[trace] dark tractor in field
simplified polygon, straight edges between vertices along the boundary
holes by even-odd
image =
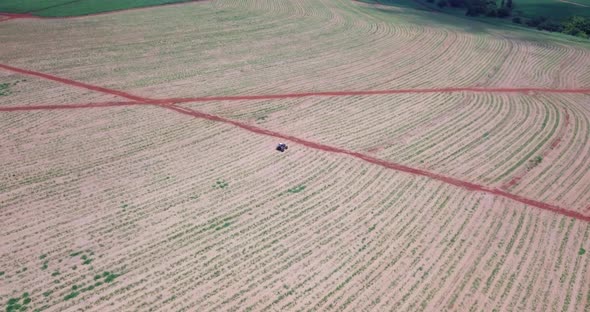
[[[284,152],[287,148],[288,150],[288,146],[287,145],[283,143],[279,143],[276,148],[277,151]]]

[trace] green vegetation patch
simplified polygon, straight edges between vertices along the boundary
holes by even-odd
[[[91,291],[100,286],[106,283],[111,283],[121,275],[106,271],[101,274],[96,274],[93,278],[93,283],[85,287],[84,288],[85,284],[77,285],[73,285],[71,288],[71,292],[65,296],[63,300],[66,301],[74,298],[85,292]],[[49,296],[53,292],[49,291],[44,293],[44,296]]]
[[[456,17],[459,25],[459,19],[468,20],[474,20],[498,26],[505,25],[512,23],[535,28],[539,30],[562,33],[582,38],[590,38],[590,0],[569,0],[565,1],[551,0],[503,0],[499,1],[477,0],[422,0],[418,1],[382,0],[378,2],[396,6],[408,6],[407,3],[414,3],[417,9],[423,9],[416,5],[425,5],[435,11],[443,12]],[[480,28],[472,24],[470,29]],[[360,0],[366,2],[374,3],[376,1]]]
[[[77,16],[116,11],[144,7],[175,3],[189,2],[192,0],[118,0],[116,1],[94,0],[20,0],[16,1],[12,0],[0,0],[0,11],[11,13],[29,13],[39,16],[54,17]]]
[[[0,83],[0,96],[7,96],[11,94],[12,94],[11,87],[17,85],[18,83],[26,81],[27,80],[21,80],[11,83]],[[0,4],[2,1],[4,0],[0,0]],[[2,12],[1,8],[0,11],[1,12]]]
[[[109,283],[113,282],[116,278],[120,276],[120,274],[115,274],[111,272],[105,270],[102,274],[98,274],[93,277],[94,281],[96,281],[95,284],[81,290],[82,291],[87,291],[92,289],[95,287],[101,286],[104,282]]]
[[[213,184],[213,188],[218,189],[223,189],[229,186],[229,184],[223,180],[218,180],[214,186]]]
[[[70,257],[75,257],[80,256],[80,258],[82,261],[82,265],[87,265],[91,263],[94,259],[90,257],[95,254],[90,250],[85,250],[87,251],[79,251],[70,253]],[[77,266],[73,266],[72,269],[75,270]]]
[[[209,230],[213,230],[214,228],[216,231],[227,227],[231,225],[233,223],[229,221],[231,221],[233,217],[229,216],[231,217],[227,217],[221,220],[214,220],[210,221],[210,225],[208,227]]]
[[[119,275],[115,274],[111,272],[106,271],[102,273],[102,278],[104,278],[104,281],[108,283],[109,283],[115,280]],[[96,277],[95,275],[95,279],[97,279]],[[101,276],[99,275],[98,275],[96,276]]]
[[[174,295],[169,298],[163,301],[163,305],[164,304],[171,302],[176,299],[176,296]]]
[[[107,283],[110,283],[114,281],[117,277],[119,277],[120,276],[112,273],[104,272],[109,274],[106,275],[105,277],[104,274],[102,275],[106,278],[103,280]]]
[[[514,10],[518,13],[525,17],[532,18],[538,16],[545,16],[553,19],[562,20],[572,16],[578,15],[586,17],[590,17],[590,0],[567,0],[569,2],[552,0],[514,0],[515,6]]]
[[[536,157],[530,160],[529,159],[530,164],[529,168],[533,168],[542,163],[543,157],[541,156],[536,156]]]
[[[1,83],[0,86],[0,96],[6,96],[10,94],[10,88],[11,84],[7,83]]]
[[[72,299],[76,297],[81,293],[77,291],[73,291],[64,297],[64,301],[66,301]]]
[[[79,252],[74,252],[70,253],[70,257],[75,257],[83,253],[83,251],[77,251]]]
[[[562,21],[572,16],[579,15],[579,16],[590,17],[590,0],[569,0],[565,1],[551,0],[503,0],[497,1],[475,0],[426,0],[425,3],[434,9],[446,11],[458,11],[462,13],[468,12],[470,7],[477,12],[465,13],[472,16],[472,14],[493,17],[507,17],[506,13],[513,16],[520,16],[526,18],[532,18],[542,16],[555,20]],[[385,0],[391,4],[394,4],[400,0]],[[502,8],[508,8],[507,12],[502,11]]]
[[[215,228],[216,231],[219,230],[223,229],[230,226],[232,224],[229,222],[225,222],[224,224],[219,226]]]
[[[584,248],[580,248],[579,252],[578,253],[579,255],[583,255],[587,252],[586,251]]]
[[[28,304],[32,301],[29,296],[29,292],[25,292],[21,297],[17,298],[10,298],[7,302],[5,311],[7,312],[26,311],[28,308]]]
[[[50,7],[58,5],[62,5],[69,2],[72,2],[72,0],[21,0],[17,1],[9,0],[0,0],[0,11],[10,13],[26,13],[39,10]]]
[[[297,186],[293,188],[287,190],[287,192],[292,193],[298,193],[304,190],[307,187],[304,185],[301,185]]]

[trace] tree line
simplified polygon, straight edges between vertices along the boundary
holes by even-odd
[[[466,16],[484,16],[502,18],[506,18],[513,16],[512,20],[515,24],[522,24],[542,30],[554,32],[561,32],[566,34],[584,38],[589,38],[590,34],[590,19],[584,17],[576,16],[571,17],[563,21],[558,21],[544,16],[540,16],[531,18],[527,18],[512,15],[516,5],[513,0],[500,0],[499,4],[497,0],[427,0],[427,2],[436,3],[440,8],[449,7],[466,9]]]

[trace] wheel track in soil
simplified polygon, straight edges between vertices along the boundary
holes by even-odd
[[[590,216],[552,204],[516,195],[500,189],[474,183],[393,162],[386,161],[357,152],[302,139],[297,137],[261,128],[234,120],[182,107],[176,104],[191,102],[230,101],[277,99],[312,97],[333,97],[363,95],[387,95],[411,93],[449,93],[464,92],[487,93],[553,93],[590,94],[590,88],[570,89],[536,88],[494,88],[472,87],[418,89],[381,90],[353,91],[334,91],[280,94],[223,96],[184,98],[178,98],[156,99],[143,97],[122,91],[106,88],[45,73],[0,64],[0,69],[45,79],[76,87],[117,96],[127,99],[132,101],[122,102],[88,103],[67,105],[19,106],[0,109],[5,112],[18,111],[93,108],[115,106],[142,105],[150,105],[157,106],[197,118],[228,124],[253,133],[282,139],[314,149],[353,157],[369,163],[393,170],[417,176],[422,176],[471,191],[487,193],[506,198],[537,208],[586,222],[590,222]]]

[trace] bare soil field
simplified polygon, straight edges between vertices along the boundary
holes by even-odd
[[[566,95],[478,94],[463,92],[449,93],[383,95],[252,101],[220,101],[181,104],[187,107],[251,124],[267,129],[290,134],[325,144],[372,155],[378,158],[510,191],[514,193],[535,198],[584,213],[590,201],[590,146],[588,125],[590,95]]]
[[[405,6],[387,6],[335,0],[218,0],[68,19],[7,18],[0,21],[0,248],[0,303],[6,311],[447,311],[590,311],[590,126],[590,45],[536,32],[495,28]],[[290,146],[284,154],[273,149],[282,140]]]
[[[2,93],[0,109],[11,107],[47,105],[73,105],[83,103],[122,102],[128,101],[128,99],[109,94],[102,93],[76,88],[53,81],[6,71],[0,71],[0,80],[4,87],[0,93]],[[32,89],[35,96],[31,96]]]

